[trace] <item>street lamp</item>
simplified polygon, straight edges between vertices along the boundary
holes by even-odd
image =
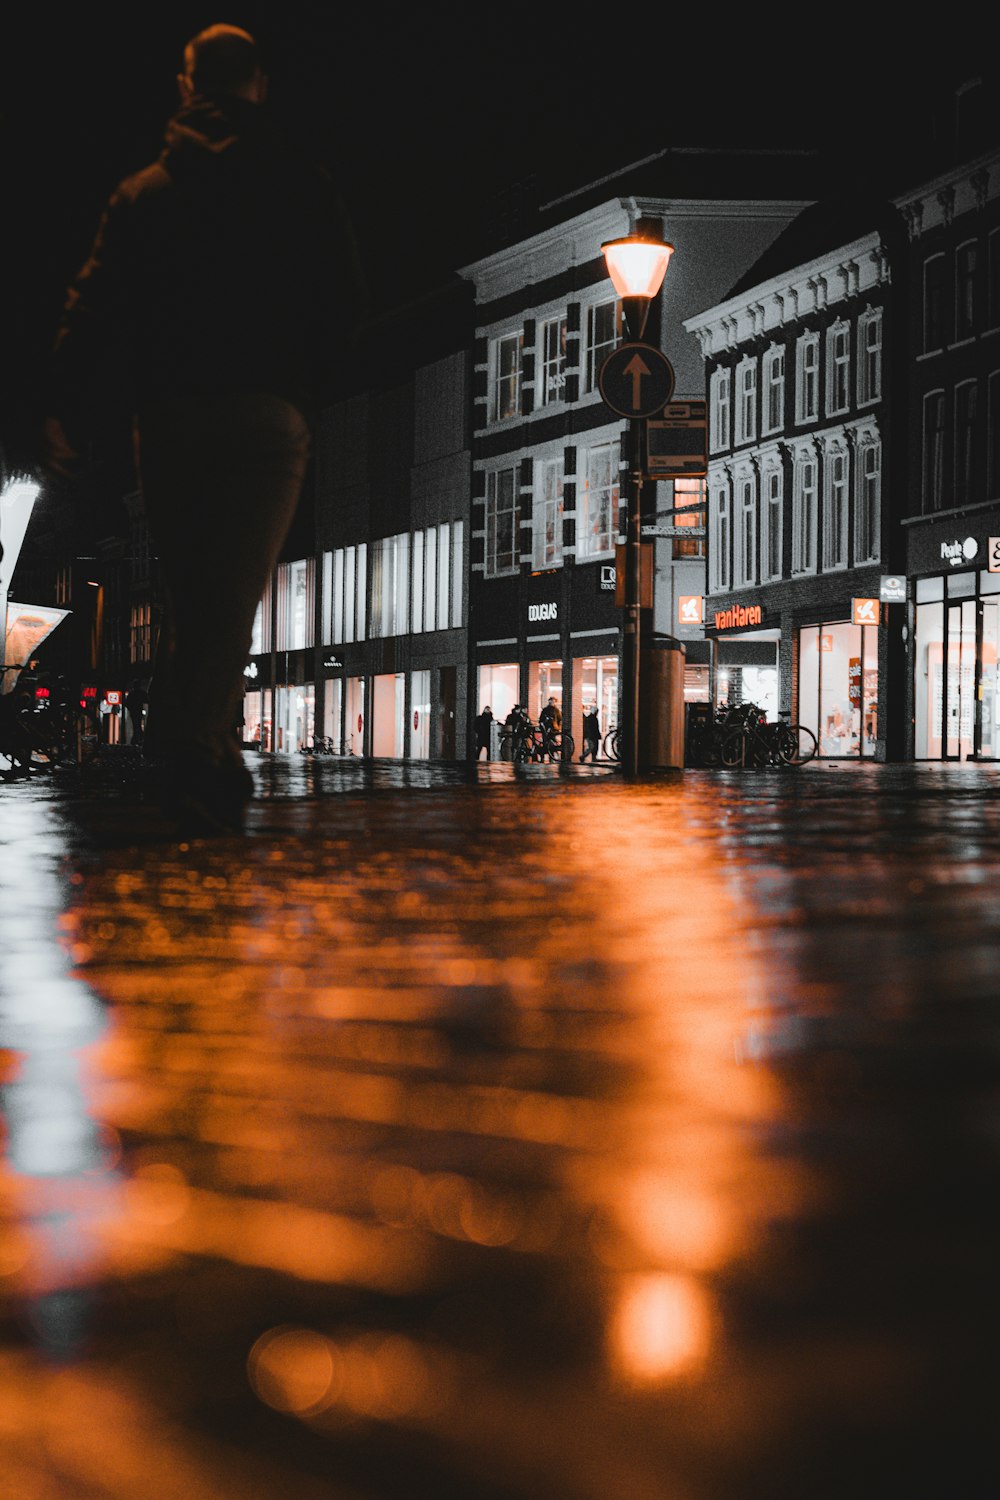
[[[626,498],[626,539],[624,605],[622,708],[622,765],[629,775],[637,774],[639,751],[639,699],[641,599],[641,495],[643,481],[646,415],[632,413],[641,410],[641,381],[644,374],[655,385],[656,376],[637,348],[629,362],[623,365],[623,373],[632,373],[632,399],[624,413],[628,419],[629,473]],[[674,247],[651,233],[638,232],[601,245],[609,277],[622,301],[625,326],[632,341],[641,341],[652,299],[658,294]],[[671,394],[674,374],[659,352],[650,349],[668,370]]]

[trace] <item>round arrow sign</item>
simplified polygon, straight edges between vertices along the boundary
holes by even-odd
[[[617,414],[629,418],[643,418],[656,415],[672,398],[675,382],[674,370],[669,360],[655,347],[640,343],[625,343],[611,353],[600,368],[598,379],[599,389],[606,405]]]

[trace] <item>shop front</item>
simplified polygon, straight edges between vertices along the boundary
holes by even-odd
[[[912,528],[908,540],[913,597],[911,665],[912,677],[913,757],[918,760],[1000,759],[1000,530],[1000,513],[990,513],[979,525],[966,531],[963,523],[927,522]]]

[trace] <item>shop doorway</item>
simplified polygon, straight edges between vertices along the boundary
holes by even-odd
[[[1000,599],[995,597],[926,601],[917,604],[914,693],[915,717],[915,759],[962,760],[972,758],[994,758],[1000,755],[1000,680],[998,676],[998,645],[1000,641]]]

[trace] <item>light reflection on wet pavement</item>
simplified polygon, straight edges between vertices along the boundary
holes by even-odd
[[[844,1500],[855,1497],[995,1500],[997,1490],[995,1333],[1000,767],[810,767],[799,773],[695,773],[626,787],[615,774],[269,762],[253,761],[260,791],[248,839],[176,846],[128,786],[48,781],[0,789],[1,1100],[6,1140],[0,1179],[0,1432],[2,1500],[538,1500]]]

